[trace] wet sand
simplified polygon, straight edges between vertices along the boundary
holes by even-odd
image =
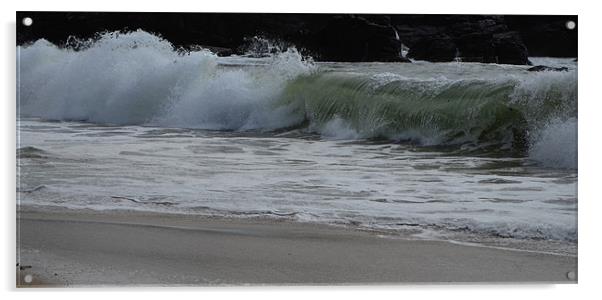
[[[577,257],[461,245],[438,241],[411,240],[387,237],[373,233],[331,226],[262,219],[238,219],[136,212],[105,212],[21,207],[17,221],[18,237],[17,262],[23,270],[17,267],[17,285],[22,287],[50,286],[140,285],[144,286],[171,285],[303,284],[375,284],[473,282],[524,282],[575,283],[576,279],[569,279],[566,274],[577,269]],[[31,275],[32,283],[25,282],[25,275]]]

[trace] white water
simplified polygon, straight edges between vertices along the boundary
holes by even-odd
[[[452,155],[435,150],[419,149],[403,145],[362,143],[332,140],[290,133],[283,136],[229,133],[133,126],[99,126],[81,123],[22,120],[19,125],[21,156],[19,160],[19,199],[21,205],[44,205],[105,210],[126,209],[183,213],[246,216],[281,216],[295,220],[336,224],[349,224],[375,230],[381,229],[423,234],[427,231],[442,237],[480,242],[501,237],[510,237],[528,242],[543,241],[535,249],[573,253],[571,246],[577,239],[576,208],[577,173],[565,170],[542,169],[522,158],[494,158]]]
[[[536,242],[534,249],[574,254],[576,241],[577,131],[576,107],[577,67],[573,61],[545,59],[547,65],[569,66],[569,72],[526,72],[527,66],[492,65],[471,63],[315,63],[305,60],[293,49],[265,58],[234,57],[220,58],[204,50],[183,55],[174,51],[168,42],[141,31],[119,35],[106,35],[83,52],[60,49],[44,41],[18,48],[19,148],[36,153],[23,154],[19,160],[19,201],[25,205],[44,205],[97,209],[129,209],[222,215],[281,216],[301,221],[349,224],[375,230],[384,229],[479,242],[502,237],[496,244],[517,240],[513,248]],[[426,96],[439,86],[462,80],[483,80],[494,83],[518,82],[508,101],[522,106],[531,126],[529,134],[530,151],[526,157],[497,157],[457,155],[432,148],[416,148],[410,145],[376,144],[358,140],[369,137],[353,128],[347,120],[335,118],[319,126],[310,123],[306,129],[269,131],[297,125],[304,120],[289,107],[279,104],[281,91],[298,76],[329,70],[370,75],[375,86],[405,80],[424,82]],[[426,145],[438,145],[437,133],[422,137],[416,131],[399,132],[399,139],[419,137]],[[236,132],[194,130],[185,128],[232,130]],[[554,107],[550,113],[541,107]],[[23,147],[35,147],[39,152]]]
[[[537,135],[529,151],[529,157],[544,164],[542,165],[554,166],[562,168],[576,168],[577,164],[577,120],[573,118],[565,121],[554,120],[547,124]]]
[[[295,114],[290,107],[280,104],[280,96],[286,85],[299,76],[322,70],[331,70],[371,74],[374,87],[397,81],[422,81],[427,89],[419,92],[427,97],[449,83],[461,80],[485,80],[494,83],[519,82],[508,102],[523,106],[526,117],[532,124],[530,143],[547,143],[542,138],[564,145],[570,145],[577,138],[568,129],[555,136],[545,127],[567,121],[565,127],[577,123],[569,120],[576,119],[577,80],[576,63],[571,60],[543,58],[533,58],[534,62],[568,67],[570,72],[526,72],[527,66],[418,62],[411,64],[365,63],[313,63],[304,59],[293,49],[260,59],[243,57],[221,58],[207,51],[190,52],[184,55],[175,51],[169,42],[141,30],[126,34],[104,34],[97,42],[87,42],[87,49],[83,51],[61,49],[43,40],[19,49],[19,108],[22,115],[58,120],[81,120],[89,122],[111,124],[144,124],[152,126],[244,131],[256,129],[266,131],[293,126],[303,121],[303,115]],[[353,139],[370,137],[371,128],[355,129],[341,119],[310,128],[332,139]],[[530,151],[531,158],[549,166],[576,168],[564,155],[576,157],[576,145],[561,152]],[[396,134],[397,138],[415,138],[427,145],[437,145],[439,138],[436,130],[426,136],[410,130]],[[557,107],[550,113],[541,107]],[[559,157],[549,157],[556,152]],[[558,161],[560,165],[549,165]]]
[[[265,66],[244,68],[220,66],[220,59],[208,51],[198,51],[183,55],[174,51],[168,42],[141,30],[130,34],[115,35],[107,34],[85,51],[74,51],[61,49],[41,39],[31,46],[19,49],[20,67],[20,107],[22,114],[60,120],[85,120],[91,122],[118,124],[153,124],[162,126],[227,130],[274,129],[297,124],[299,120],[291,118],[286,108],[274,108],[277,97],[287,81],[311,71],[313,65],[303,62],[296,50],[290,50],[275,57],[257,61]]]

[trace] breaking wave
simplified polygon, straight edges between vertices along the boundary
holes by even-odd
[[[542,163],[560,167],[576,168],[577,70],[566,72],[543,72],[489,79],[469,79],[453,80],[444,78],[418,79],[387,73],[374,74],[332,70],[323,70],[309,59],[305,59],[293,48],[259,59],[241,57],[221,58],[206,50],[192,51],[178,51],[168,41],[143,31],[128,33],[103,33],[94,41],[80,42],[79,47],[59,47],[43,40],[18,48],[19,64],[18,86],[20,115],[59,120],[76,120],[99,123],[147,125],[234,131],[257,130],[267,131],[301,126],[333,139],[379,138],[410,141],[422,145],[459,145],[468,149],[502,149],[528,151],[529,157]]]
[[[267,61],[265,65],[244,68],[219,64],[219,58],[208,51],[179,52],[174,50],[169,42],[143,31],[137,31],[125,34],[106,33],[84,50],[76,51],[69,48],[60,48],[42,39],[20,50],[20,110],[23,115],[60,120],[79,120],[91,122],[118,124],[152,124],[162,126],[228,130],[275,129],[292,125],[300,121],[291,119],[286,107],[274,107],[280,91],[287,81],[311,70],[312,65],[304,62],[298,52],[293,49],[280,53]]]
[[[529,157],[542,163],[547,166],[553,166],[563,168],[577,168],[578,162],[577,143],[577,118],[571,118],[567,120],[553,120],[536,133],[538,134],[533,137],[533,141],[529,151]]]

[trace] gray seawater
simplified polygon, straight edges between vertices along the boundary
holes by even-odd
[[[533,63],[568,67],[568,72],[527,72],[527,66],[492,65],[472,63],[315,63],[291,49],[265,58],[239,57],[219,58],[208,52],[177,53],[165,40],[141,31],[123,35],[107,35],[82,52],[59,48],[42,40],[18,50],[18,200],[20,205],[103,210],[135,210],[240,217],[282,218],[302,222],[316,222],[380,232],[406,238],[439,239],[576,256],[577,234],[577,64],[570,59],[532,58]]]

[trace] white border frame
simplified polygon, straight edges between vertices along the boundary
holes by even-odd
[[[79,299],[83,296],[101,299],[110,295],[104,293],[82,294],[92,291],[109,292],[111,297],[132,297],[132,291],[151,299],[163,299],[167,292],[178,292],[178,296],[192,297],[225,296],[233,298],[270,299],[304,299],[318,297],[353,299],[383,297],[402,297],[412,299],[501,299],[526,298],[567,299],[594,295],[602,277],[599,273],[601,256],[600,239],[602,200],[597,189],[600,170],[601,135],[599,118],[601,113],[600,78],[601,67],[600,22],[601,12],[593,1],[563,1],[551,0],[543,2],[512,0],[486,2],[473,0],[429,1],[395,1],[373,0],[361,2],[313,0],[294,1],[228,1],[139,1],[105,0],[92,2],[71,0],[35,1],[27,0],[9,3],[5,0],[1,5],[3,39],[2,56],[4,69],[0,74],[4,94],[1,123],[2,178],[0,182],[3,194],[2,201],[3,246],[1,281],[4,293],[18,291],[9,295],[18,299],[40,298],[40,291],[51,291],[42,296],[54,299]],[[15,290],[15,244],[16,220],[15,203],[16,165],[15,156],[16,134],[16,79],[15,14],[16,10],[81,11],[119,11],[260,12],[351,13],[410,13],[483,14],[579,14],[579,48],[579,173],[579,285],[417,285],[383,286],[288,287],[133,288],[38,289]]]

